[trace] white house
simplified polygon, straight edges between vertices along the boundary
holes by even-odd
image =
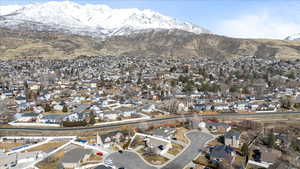
[[[18,96],[15,98],[15,102],[18,104],[26,103],[26,98],[22,96]]]
[[[180,112],[184,112],[188,111],[188,107],[184,105],[186,104],[183,103],[179,103],[178,106],[178,111]]]
[[[53,109],[57,111],[62,111],[63,110],[63,106],[58,104],[57,104],[53,106]]]

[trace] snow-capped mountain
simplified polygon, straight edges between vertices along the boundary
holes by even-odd
[[[296,34],[289,36],[286,38],[284,39],[287,40],[293,40],[300,41],[300,33],[299,33],[297,34]]]
[[[186,22],[178,21],[175,19],[151,10],[127,9],[113,9],[105,5],[93,5],[89,4],[83,5],[68,1],[51,1],[53,2],[42,3],[38,3],[22,6],[17,5],[11,6],[0,6],[0,27],[16,29],[28,29],[38,31],[56,31],[75,34],[88,35],[102,37],[117,35],[124,35],[144,31],[156,29],[178,29],[199,34],[202,33],[209,33],[209,31],[196,25]]]

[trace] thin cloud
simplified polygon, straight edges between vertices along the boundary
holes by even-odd
[[[265,10],[256,14],[243,15],[233,19],[226,20],[221,23],[218,28],[218,33],[229,36],[237,37],[242,38],[266,38],[279,39],[283,39],[288,36],[296,33],[300,33],[300,23],[297,23],[291,20],[286,19],[282,18],[278,15]]]

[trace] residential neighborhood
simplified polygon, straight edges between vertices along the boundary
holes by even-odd
[[[0,61],[1,68],[0,91],[0,116],[1,128],[13,129],[19,135],[0,132],[1,168],[8,169],[47,168],[106,169],[145,169],[150,168],[175,169],[246,168],[244,169],[271,168],[277,169],[299,167],[300,135],[297,122],[300,102],[299,73],[300,61],[291,62],[275,59],[262,59],[254,57],[242,57],[236,60],[217,62],[210,60],[187,60],[183,61],[168,59],[164,60],[156,58],[120,57],[112,56],[69,59],[63,61],[36,59],[32,60]],[[58,132],[48,134],[36,131],[51,130]],[[18,128],[34,129],[18,133]]]
[[[22,169],[41,168],[73,168],[89,168],[93,169],[102,168],[110,168],[114,169],[125,168],[134,168],[138,166],[144,168],[183,168],[187,169],[196,168],[249,168],[249,169],[277,167],[283,164],[290,167],[299,165],[299,141],[299,137],[291,136],[297,133],[288,133],[280,128],[274,127],[274,124],[263,128],[261,122],[251,121],[242,121],[238,123],[230,123],[218,122],[212,119],[204,119],[200,121],[190,121],[164,124],[139,128],[139,127],[103,132],[99,130],[92,135],[84,136],[4,136],[0,137],[1,163],[0,168]],[[210,127],[212,123],[230,127],[226,130],[217,130]],[[252,130],[256,127],[256,131]],[[287,154],[287,150],[291,151]]]

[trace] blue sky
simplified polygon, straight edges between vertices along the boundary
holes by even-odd
[[[208,29],[215,33],[229,36],[247,38],[271,38],[282,39],[289,35],[296,33],[300,33],[300,0],[71,0],[83,4],[89,3],[96,4],[105,4],[113,8],[129,8],[150,9],[183,21],[188,21]],[[19,4],[28,4],[34,2],[45,2],[49,0],[0,0],[0,5]]]

